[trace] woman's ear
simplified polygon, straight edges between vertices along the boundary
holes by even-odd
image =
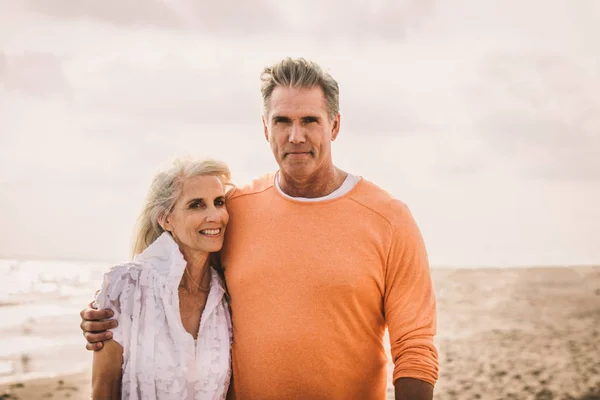
[[[164,213],[159,216],[158,221],[159,225],[161,226],[164,231],[171,232],[172,230],[172,226],[170,222],[170,213]]]

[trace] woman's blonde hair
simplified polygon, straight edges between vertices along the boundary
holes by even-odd
[[[199,176],[217,176],[225,186],[234,187],[230,182],[230,170],[224,162],[210,159],[198,160],[183,158],[177,158],[170,167],[156,174],[149,189],[143,208],[138,218],[133,238],[132,257],[142,252],[160,236],[164,230],[160,223],[162,218],[171,212],[180,195],[183,181],[188,178]]]

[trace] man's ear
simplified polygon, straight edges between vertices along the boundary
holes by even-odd
[[[269,141],[269,136],[267,124],[265,120],[265,116],[263,115],[261,119],[262,119],[264,134],[266,140]]]
[[[333,121],[332,134],[331,141],[335,141],[339,133],[340,129],[341,116],[339,112],[335,117]]]

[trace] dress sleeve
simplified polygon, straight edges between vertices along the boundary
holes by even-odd
[[[132,303],[135,284],[135,266],[131,264],[124,264],[111,268],[110,271],[104,274],[102,285],[95,298],[95,303],[98,309],[111,309],[114,313],[114,317],[118,322],[118,326],[111,330],[114,340],[122,346],[124,346],[124,328],[130,325],[133,313]]]
[[[434,343],[434,337],[436,333],[436,301],[431,278],[426,250],[420,231],[406,205],[400,204],[399,213],[392,223],[392,239],[388,256],[385,283],[384,309],[391,343],[391,352],[394,363],[393,381],[404,377],[422,380],[434,385],[438,378],[438,353]]]

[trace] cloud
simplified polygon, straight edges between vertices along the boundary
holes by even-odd
[[[27,0],[27,5],[30,10],[54,17],[66,19],[90,19],[121,26],[147,25],[159,28],[172,29],[196,29],[216,32],[220,31],[248,29],[265,29],[277,24],[277,20],[269,11],[269,0],[256,0],[252,2],[244,2],[237,4],[233,7],[227,2],[188,1],[178,0],[173,1],[149,0],[142,2],[131,0],[108,0],[100,2],[93,0],[57,0],[50,2],[42,0]],[[227,24],[222,23],[227,20]]]
[[[340,110],[342,117],[342,126],[353,134],[369,136],[375,133],[399,137],[434,131],[436,129],[434,125],[423,118],[424,111],[427,107],[412,98],[410,88],[407,88],[406,79],[383,79],[357,73],[340,83]]]
[[[488,139],[488,144],[498,157],[508,164],[517,164],[517,170],[532,177],[538,178],[568,180],[600,180],[600,136],[587,132],[580,127],[565,124],[551,119],[547,120],[523,117],[518,115],[509,115],[489,117],[480,121],[476,125],[476,129],[485,133]]]
[[[83,111],[104,112],[113,115],[141,119],[149,123],[162,124],[172,122],[198,124],[260,123],[260,96],[258,78],[253,82],[246,79],[241,69],[232,67],[214,68],[209,64],[201,65],[189,63],[174,56],[171,60],[159,66],[148,66],[144,64],[119,60],[88,73],[79,90],[77,101],[77,106]]]
[[[422,119],[408,106],[393,100],[383,102],[375,107],[371,102],[361,103],[358,98],[354,101],[351,100],[346,102],[341,110],[342,120],[342,129],[346,130],[352,135],[367,136],[377,133],[396,137],[409,136],[417,134],[430,133],[436,129],[433,125]]]
[[[307,0],[296,6],[290,3],[271,0],[258,0],[237,3],[233,6],[227,2],[217,2],[182,0],[169,1],[149,0],[142,2],[130,0],[108,0],[100,2],[93,0],[55,0],[51,2],[43,0],[26,0],[28,9],[49,16],[66,19],[90,19],[119,26],[143,25],[166,29],[183,29],[229,35],[280,34],[285,32],[308,35],[325,39],[341,35],[350,35],[357,38],[365,35],[401,39],[409,28],[418,26],[418,22],[433,11],[435,0],[388,0],[371,3],[360,1],[339,0],[324,2],[317,0]]]
[[[471,99],[480,105],[472,107],[477,111],[473,129],[487,141],[489,148],[508,164],[513,165],[517,171],[536,178],[555,179],[600,180],[600,89],[600,73],[586,68],[584,63],[574,57],[546,53],[540,54],[528,53],[523,54],[503,54],[485,59],[480,70],[481,76]]]
[[[36,52],[26,52],[22,54],[12,54],[4,52],[0,52],[0,82],[7,91],[16,91],[39,97],[69,93],[70,85],[63,70],[62,59],[50,53]]]

